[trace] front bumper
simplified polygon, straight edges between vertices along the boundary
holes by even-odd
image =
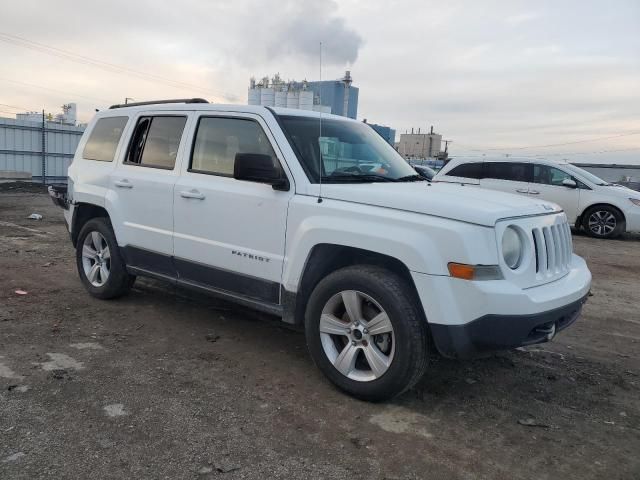
[[[451,358],[472,358],[488,352],[541,343],[551,340],[556,333],[566,328],[576,321],[589,294],[572,303],[560,308],[536,314],[524,315],[505,315],[493,314],[484,316],[464,325],[451,325],[431,324],[431,330],[432,336],[438,350],[443,356]]]
[[[634,209],[628,209],[627,211],[623,212],[625,216],[626,224],[626,231],[631,232],[640,232],[640,207],[634,206]]]
[[[547,341],[558,331],[564,329],[577,319],[591,286],[591,275],[584,260],[573,254],[570,270],[564,277],[543,285],[523,289],[506,280],[486,281],[468,281],[445,276],[429,275],[411,272],[429,324],[436,347],[443,356],[456,358],[473,357],[485,352]]]

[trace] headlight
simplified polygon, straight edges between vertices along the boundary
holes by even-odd
[[[520,233],[513,227],[507,227],[502,237],[502,255],[507,266],[513,270],[517,269],[521,262],[523,251],[523,244]]]
[[[628,199],[637,206],[640,206],[640,199],[630,198]]]

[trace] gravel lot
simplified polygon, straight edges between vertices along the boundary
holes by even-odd
[[[470,362],[436,360],[420,385],[389,404],[367,404],[342,395],[326,381],[308,357],[302,332],[287,328],[270,317],[148,280],[139,281],[130,296],[116,301],[93,300],[82,287],[75,270],[74,254],[59,211],[39,188],[26,189],[3,183],[0,187],[0,479],[69,478],[235,478],[502,479],[639,479],[640,467],[640,236],[629,235],[617,241],[599,241],[575,234],[575,250],[586,258],[594,275],[593,293],[579,322],[549,343]],[[33,211],[44,215],[43,221],[25,219]]]

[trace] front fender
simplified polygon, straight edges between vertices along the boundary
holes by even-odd
[[[286,289],[293,292],[297,291],[310,253],[316,245],[325,244],[353,247],[389,256],[402,262],[410,271],[435,275],[449,275],[447,267],[448,262],[483,264],[497,264],[497,250],[494,229],[438,217],[386,208],[327,199],[319,203],[315,197],[295,196],[290,205],[287,226],[285,261],[283,273],[283,284]]]

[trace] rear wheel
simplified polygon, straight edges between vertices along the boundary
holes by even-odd
[[[136,277],[127,273],[125,262],[121,255],[110,222],[106,219],[101,217],[89,220],[82,228],[79,234],[76,245],[76,261],[79,275],[85,287],[90,294],[98,298],[105,299],[116,298],[125,294],[131,289]]]
[[[352,266],[334,272],[320,282],[310,296],[306,311],[305,328],[308,347],[315,362],[323,372],[336,386],[354,396],[365,400],[378,401],[394,397],[414,385],[425,372],[428,359],[427,345],[428,333],[427,325],[417,299],[406,281],[392,272],[376,266]]]
[[[617,237],[623,233],[625,228],[624,218],[620,212],[615,208],[606,205],[591,207],[584,215],[583,226],[588,235],[597,238],[613,238]]]

